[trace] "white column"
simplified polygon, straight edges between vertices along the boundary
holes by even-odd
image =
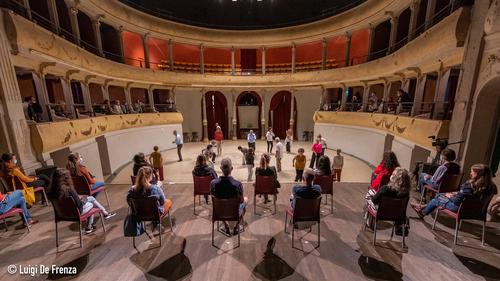
[[[367,106],[369,101],[370,91],[370,85],[369,85],[365,82],[364,84],[363,82],[364,91],[363,89],[362,106],[362,110],[365,111],[367,110]]]
[[[119,46],[121,59],[124,64],[125,62],[124,46],[123,35],[123,26],[120,26],[117,30],[117,31],[119,38]]]
[[[78,20],[77,16],[79,11],[76,7],[70,7],[70,17],[72,28],[73,34],[75,38],[76,42],[77,45],[81,45],[80,39],[81,41],[79,26]]]
[[[125,99],[127,104],[132,105],[132,101],[131,96],[130,87],[124,87]]]
[[[425,30],[426,30],[432,26],[432,23],[435,12],[436,4],[436,0],[428,0],[427,7],[425,25]]]
[[[417,21],[420,8],[420,1],[422,0],[413,0],[410,5],[411,12],[409,28],[408,35],[408,42],[410,42],[414,37],[415,39],[415,33],[417,26]]]
[[[425,73],[417,78],[417,82],[415,94],[413,102],[412,113],[411,111],[411,116],[414,116],[420,114],[421,104],[423,99],[425,88],[425,87],[427,76]]]
[[[290,111],[289,128],[293,130],[295,121],[294,118],[294,111],[295,105],[294,107],[295,99],[295,89],[292,89],[291,92],[291,107]]]
[[[261,59],[262,66],[261,64],[262,70],[262,74],[265,75],[266,73],[266,47],[262,47],[262,61]]]
[[[203,74],[205,73],[205,69],[204,56],[204,48],[203,44],[200,44],[199,48],[200,56],[200,73]]]
[[[103,99],[108,101],[111,102],[110,100],[109,89],[109,85],[107,84],[103,85],[101,85],[101,90],[103,95]]]
[[[49,7],[49,11],[50,19],[54,24],[56,27],[58,32],[60,25],[58,17],[57,7],[55,1],[56,0],[49,0],[48,3]]]
[[[324,105],[325,103],[325,99],[326,89],[322,84],[321,86],[320,102],[319,105],[319,111],[323,110]]]
[[[391,26],[391,30],[389,44],[389,48],[387,54],[388,54],[394,51],[395,49],[395,45],[397,37],[398,23],[398,17],[396,16],[391,16],[390,20]]]
[[[345,37],[346,35],[346,42],[345,59],[345,66],[349,66],[351,65],[350,58],[351,40],[351,33],[347,32],[346,31]]]
[[[205,90],[201,88],[200,93],[201,91],[202,107],[203,117],[202,121],[203,129],[203,140],[204,142],[208,142],[209,141],[208,136],[208,125],[206,107]]]
[[[322,70],[325,70],[326,68],[328,53],[328,42],[326,38],[323,38],[322,43]]]
[[[296,72],[296,44],[294,43],[292,43],[292,53],[291,68],[291,72],[294,73]]]
[[[172,39],[169,39],[168,42],[168,47],[169,65],[169,70],[172,71],[174,70],[173,50],[173,44]]]
[[[146,68],[150,68],[149,55],[149,51],[148,42],[147,37],[148,39],[148,34],[144,34],[142,39],[143,39],[144,56],[145,62],[145,66]]]
[[[30,5],[29,0],[23,0],[23,5],[25,8],[27,12],[27,15],[30,20],[32,19],[32,15]]]
[[[149,101],[149,102],[151,109],[152,112],[156,112],[154,100],[153,90],[150,88],[146,88],[147,93]]]
[[[49,114],[47,106],[50,103],[47,91],[46,83],[45,78],[45,74],[42,72],[32,72],[33,81],[34,83],[35,89],[37,93],[38,102],[40,105],[43,111],[42,115],[44,120],[47,121],[49,120]]]
[[[347,88],[345,84],[342,84],[340,88],[342,89],[342,95],[341,106],[344,112],[346,109],[346,105],[347,99],[346,90]]]
[[[97,18],[91,21],[93,25],[97,48],[100,56],[104,56],[102,44],[102,39],[100,29],[100,17]]]
[[[265,93],[266,91],[262,89],[260,93],[262,102],[261,115],[261,139],[263,140],[267,139],[265,138],[266,126],[266,113],[265,100],[266,102]]]
[[[89,87],[88,83],[80,82],[80,86],[81,84],[83,98],[86,110],[88,111],[91,110],[92,106],[92,104]]]
[[[233,133],[232,140],[237,140],[237,115],[236,94],[235,89],[232,89],[231,91],[233,112],[232,115],[232,123]]]
[[[236,70],[235,57],[235,50],[234,46],[232,47],[231,48],[231,74],[234,75],[235,75]]]

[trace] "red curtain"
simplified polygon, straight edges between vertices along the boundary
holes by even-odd
[[[257,50],[255,49],[241,49],[241,68],[243,72],[254,72],[256,68],[257,60]]]
[[[273,96],[271,100],[268,118],[268,122],[269,126],[273,127],[273,130],[276,136],[282,139],[284,139],[286,135],[286,130],[290,127],[289,123],[291,114],[290,110],[291,104],[291,93],[287,91],[280,91]],[[296,125],[296,112],[297,114],[296,105],[296,101],[294,104],[294,121],[295,119],[293,131],[295,135]]]
[[[208,138],[212,141],[216,127],[216,122],[221,127],[224,135],[224,139],[229,139],[228,130],[228,125],[227,118],[228,114],[227,109],[227,103],[226,99],[222,93],[214,91],[210,91],[205,94],[207,121]]]

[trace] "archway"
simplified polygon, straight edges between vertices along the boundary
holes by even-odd
[[[250,91],[241,92],[236,101],[237,109],[236,115],[237,117],[237,137],[240,139],[245,138],[249,130],[253,130],[257,136],[258,139],[261,131],[261,124],[260,119],[262,107],[262,101],[260,97],[256,92]]]
[[[229,139],[228,128],[228,116],[227,101],[225,97],[221,92],[215,91],[210,91],[204,94],[206,106],[206,117],[207,123],[208,139],[213,140],[214,134],[216,127],[217,122],[222,129],[225,139]],[[205,136],[203,134],[202,138]]]
[[[286,135],[286,130],[290,128],[291,104],[291,100],[292,94],[288,91],[280,91],[273,95],[271,100],[270,107],[268,115],[268,125],[272,127],[275,134],[278,138],[284,139]],[[294,98],[294,108],[293,113],[294,125],[293,130],[294,136],[297,136],[296,132],[297,116],[297,104]]]

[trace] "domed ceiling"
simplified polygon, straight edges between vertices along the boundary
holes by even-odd
[[[239,30],[260,29],[265,29],[292,26],[311,22],[333,16],[356,6],[368,0],[119,0],[123,3],[137,9],[155,16],[181,23],[209,28]]]

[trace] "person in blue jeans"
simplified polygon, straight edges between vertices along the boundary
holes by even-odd
[[[23,194],[21,190],[16,190],[11,193],[6,195],[5,195],[0,192],[0,214],[4,214],[13,208],[21,208],[23,211],[23,215],[24,215],[23,219],[25,219],[25,224],[32,225],[39,221],[33,219],[27,208],[25,198],[24,200]]]
[[[412,204],[412,206],[421,218],[429,214],[437,208],[440,207],[449,210],[453,212],[457,212],[460,206],[465,199],[470,196],[475,196],[482,197],[497,193],[496,185],[492,181],[492,173],[488,166],[481,164],[476,164],[471,167],[470,175],[471,179],[463,184],[458,192],[453,192],[437,194],[435,198],[430,201],[427,205]]]
[[[422,186],[429,185],[435,188],[439,185],[443,178],[447,174],[460,174],[460,167],[457,163],[453,162],[456,158],[456,154],[453,150],[449,149],[444,149],[441,153],[440,160],[441,164],[434,173],[433,176],[422,172],[419,176],[417,189],[421,192],[425,192],[425,188],[424,190]]]

